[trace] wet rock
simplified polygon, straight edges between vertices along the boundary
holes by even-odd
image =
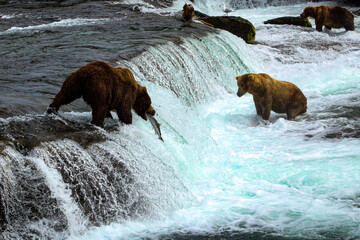
[[[360,2],[357,0],[343,0],[344,3],[347,4],[354,6],[360,6]]]
[[[309,27],[311,28],[312,26],[308,19],[309,18],[295,17],[281,17],[279,18],[271,19],[267,21],[264,22],[264,24],[272,24],[283,25],[283,24],[301,26],[305,27]]]
[[[210,16],[201,12],[195,10],[195,15],[198,19],[207,17],[211,17]]]
[[[256,32],[254,27],[251,22],[245,19],[240,17],[230,16],[209,16],[205,14],[195,11],[195,15],[197,19],[208,25],[228,31],[239,37],[241,37],[245,42],[249,43],[253,43],[255,39]]]
[[[50,190],[43,175],[31,160],[25,158],[20,159],[13,156],[9,156],[0,160],[6,166],[6,170],[0,168],[1,183],[0,184],[0,239],[56,239],[45,236],[50,232],[37,232],[38,226],[46,223],[46,227],[54,230],[53,233],[58,232],[64,232],[68,226],[67,218],[63,212],[59,203]]]
[[[7,223],[6,215],[5,210],[4,202],[2,198],[3,188],[3,186],[0,182],[0,233],[3,232],[6,227]]]
[[[14,118],[0,123],[0,239],[42,239],[66,239],[71,218],[77,214],[80,225],[99,226],[123,219],[142,216],[150,210],[148,197],[139,190],[142,186],[128,163],[136,161],[128,144],[132,140],[117,139],[116,143],[119,148],[114,152],[112,148],[108,149],[107,145],[97,144],[108,140],[106,131],[118,131],[119,124],[115,121],[110,121],[105,125],[106,129],[98,129],[81,121],[73,121],[51,115],[39,115],[26,118]],[[49,184],[49,172],[46,167],[38,167],[45,166],[59,174],[53,179],[60,185]],[[67,209],[69,203],[75,207],[69,215]],[[66,200],[71,196],[71,201]],[[66,189],[60,188],[65,185]]]
[[[22,120],[14,118],[6,123],[0,123],[0,155],[2,152],[2,147],[1,143],[11,144],[21,153],[26,154],[43,142],[47,142],[65,139],[70,139],[76,142],[85,148],[92,144],[105,141],[106,139],[102,132],[88,122],[88,119],[81,121],[75,121],[67,120],[58,116],[48,115],[36,115],[32,118],[27,119],[23,118]],[[105,126],[105,130],[115,130],[118,126],[117,121],[113,121],[113,125],[109,124]]]
[[[353,11],[353,14],[359,16],[360,16],[360,9]]]

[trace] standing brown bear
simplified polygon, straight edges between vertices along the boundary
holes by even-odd
[[[185,4],[183,7],[183,19],[186,21],[191,21],[193,18],[195,14],[195,12],[194,7],[190,4]]]
[[[63,84],[60,91],[55,97],[53,101],[48,108],[47,113],[56,113],[62,105],[68,104],[78,98],[83,97],[84,101],[90,105],[92,109],[92,123],[103,128],[103,123],[106,117],[111,117],[110,111],[115,110],[120,120],[126,124],[132,124],[132,115],[131,110],[134,109],[137,114],[147,121],[146,113],[154,116],[155,112],[151,105],[151,99],[148,94],[146,88],[138,84],[130,70],[125,68],[119,68],[113,67],[104,62],[99,61],[87,64],[70,74]]]
[[[247,92],[253,95],[253,99],[255,104],[257,114],[261,116],[265,120],[269,120],[270,112],[272,110],[277,113],[286,113],[289,120],[292,119],[301,114],[306,112],[307,108],[307,99],[298,87],[289,82],[276,80],[266,74],[262,73],[260,74],[247,74],[236,77],[238,88],[237,96],[242,97]]]
[[[344,27],[348,31],[354,31],[355,27],[354,26],[354,15],[350,12],[344,8],[338,6],[334,7],[329,7],[322,5],[317,7],[313,7],[309,6],[305,8],[303,12],[300,16],[303,17],[311,17],[315,18],[316,30],[320,32],[322,31],[322,27],[324,26],[331,31],[331,28],[340,28]]]

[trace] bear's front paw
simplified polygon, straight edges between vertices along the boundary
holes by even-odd
[[[50,107],[50,105],[47,109],[47,114],[57,114],[57,111],[55,107]]]

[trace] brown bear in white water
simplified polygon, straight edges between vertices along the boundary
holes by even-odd
[[[238,88],[237,95],[240,97],[246,93],[252,94],[256,109],[257,114],[265,120],[269,120],[271,110],[277,113],[286,113],[288,118],[289,119],[293,119],[297,116],[306,112],[307,108],[307,99],[297,86],[289,82],[276,80],[266,74],[263,73],[259,74],[247,74],[236,77]]]
[[[94,62],[85,65],[69,75],[63,84],[60,91],[55,97],[53,101],[48,108],[47,113],[56,113],[62,105],[68,104],[78,98],[83,97],[84,101],[90,105],[92,109],[92,123],[102,127],[106,116],[111,117],[110,111],[115,110],[120,120],[126,124],[132,124],[132,115],[131,110],[134,109],[137,114],[147,121],[146,113],[154,116],[155,112],[151,105],[151,99],[147,92],[146,88],[137,83],[133,75],[129,69],[113,67],[104,62]]]
[[[311,17],[315,19],[316,30],[321,32],[323,26],[330,30],[333,28],[340,28],[344,27],[348,31],[354,31],[355,27],[354,26],[354,15],[350,12],[344,8],[338,6],[334,7],[329,7],[322,5],[323,6],[313,7],[309,6],[305,8],[303,12],[300,16],[303,17]]]

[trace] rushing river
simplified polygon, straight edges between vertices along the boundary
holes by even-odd
[[[183,24],[178,15],[185,1],[79,1],[4,2],[0,6],[0,238],[9,239],[210,239],[360,239],[360,17],[355,14],[355,32],[347,32],[343,29],[320,32],[315,31],[314,19],[310,19],[313,28],[284,25],[264,25],[264,21],[275,17],[298,16],[307,5],[336,5],[336,2],[274,1],[256,0],[250,1],[230,0],[226,5],[237,10],[228,15],[240,16],[252,22],[256,30],[255,44],[249,44],[228,32],[211,28],[198,22]],[[115,119],[106,119],[104,129],[91,126],[91,109],[81,99],[61,108],[59,116],[45,115],[46,109],[68,75],[86,63],[99,60],[131,69],[139,83],[147,87],[165,142],[159,141],[150,123],[134,115],[133,125],[123,125]],[[286,115],[272,112],[268,123],[257,117],[251,94],[238,98],[235,77],[249,72],[266,73],[277,79],[292,82],[300,88],[308,99],[308,111],[293,121],[286,120]],[[195,9],[210,15],[224,15],[217,0],[195,0]],[[351,11],[359,8],[343,5]]]

